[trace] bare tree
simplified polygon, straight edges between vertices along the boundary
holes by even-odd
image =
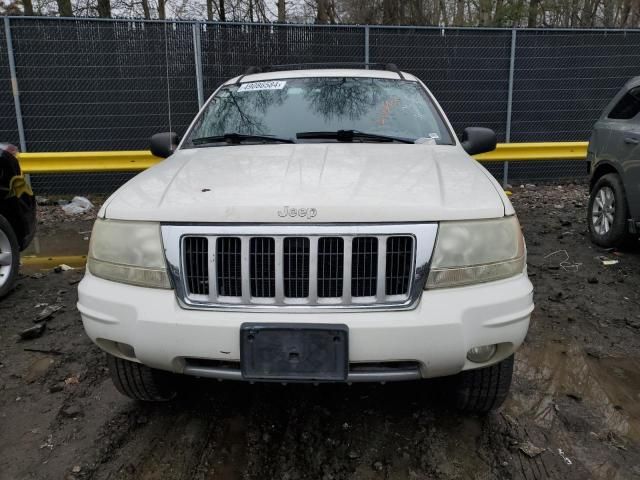
[[[150,19],[151,17],[149,4],[148,0],[141,0],[141,4],[143,11],[143,15],[145,19]]]
[[[335,1],[333,0],[316,0],[317,8],[316,23],[326,24],[327,23],[335,24],[337,20],[336,16]]]
[[[382,23],[386,25],[395,24],[399,24],[399,4],[398,0],[383,0],[383,4],[382,6],[383,12]]]
[[[465,1],[463,0],[457,0],[456,2],[455,13],[454,25],[459,26],[463,26],[464,24],[464,19]]]
[[[530,0],[529,6],[527,27],[532,28],[537,26],[538,11],[540,2],[540,0]]]
[[[285,0],[277,0],[277,4],[278,20],[279,23],[284,23],[286,20],[286,4]]]
[[[634,0],[633,5],[631,17],[631,22],[630,26],[634,28],[640,27],[640,0]]]
[[[33,5],[31,0],[23,0],[23,7],[24,15],[29,16],[35,15],[34,14],[34,12]]]
[[[603,22],[603,26],[607,27],[611,27],[613,25],[615,2],[611,1],[604,1]]]
[[[226,0],[219,0],[218,5],[218,13],[219,19],[221,22],[225,22],[226,20],[225,1]]]
[[[97,8],[98,16],[101,17],[106,18],[110,18],[111,16],[111,5],[110,0],[97,0]]]
[[[484,26],[489,27],[588,27],[631,28],[640,27],[640,0],[0,0],[0,13],[7,14],[78,16],[123,17],[207,19],[213,21],[288,22],[312,22],[332,24],[341,22],[355,24]]]
[[[72,17],[73,15],[71,0],[56,0],[56,1],[58,8],[58,12],[59,16],[64,17]]]
[[[21,6],[19,0],[11,0],[6,3],[2,0],[0,0],[0,15],[19,15],[22,13]],[[25,11],[26,13],[26,8]]]

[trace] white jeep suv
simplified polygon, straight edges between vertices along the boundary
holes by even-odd
[[[495,134],[486,128],[467,128],[460,143],[440,106],[420,79],[391,67],[387,70],[341,69],[251,71],[222,85],[207,101],[180,142],[174,133],[155,135],[150,146],[153,153],[168,158],[130,180],[104,203],[93,230],[86,274],[79,287],[79,308],[87,335],[107,353],[114,384],[124,394],[140,400],[168,400],[176,394],[175,373],[228,380],[292,382],[382,382],[452,376],[442,384],[460,409],[485,412],[500,405],[507,395],[513,370],[514,352],[525,339],[533,306],[531,284],[527,276],[525,244],[514,209],[497,182],[469,155],[495,149]]]

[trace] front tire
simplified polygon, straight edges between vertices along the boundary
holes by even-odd
[[[168,401],[176,397],[175,380],[174,375],[168,372],[163,371],[151,368],[136,362],[129,361],[107,354],[107,360],[110,374],[113,382],[117,390],[124,395],[136,400],[148,402],[153,402]]]
[[[457,409],[467,412],[478,413],[486,413],[501,406],[507,397],[509,392],[513,373],[514,355],[511,356],[500,362],[491,366],[472,370],[466,370],[451,378],[450,389],[450,394]]]
[[[0,298],[6,296],[13,288],[18,275],[20,256],[20,251],[18,241],[15,233],[11,225],[4,216],[0,215]]]
[[[612,173],[605,175],[598,179],[590,193],[587,222],[591,238],[594,243],[605,248],[609,248],[618,246],[626,241],[628,237],[627,223],[628,211],[624,188],[621,179],[617,174]]]

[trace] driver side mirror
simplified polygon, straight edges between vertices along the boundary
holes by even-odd
[[[474,155],[487,152],[492,151],[496,148],[497,140],[495,132],[490,129],[482,127],[469,127],[464,129],[462,137],[461,144],[465,151],[470,155]]]
[[[173,154],[177,147],[179,142],[179,136],[174,132],[164,132],[153,135],[150,142],[150,150],[153,155],[162,158],[166,158]]]

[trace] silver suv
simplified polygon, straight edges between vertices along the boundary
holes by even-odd
[[[591,173],[590,184],[590,198],[588,210],[588,225],[592,240],[600,246],[609,247],[617,246],[632,235],[636,235],[640,228],[640,77],[635,77],[626,84],[605,109],[593,130],[588,149],[588,159]]]

